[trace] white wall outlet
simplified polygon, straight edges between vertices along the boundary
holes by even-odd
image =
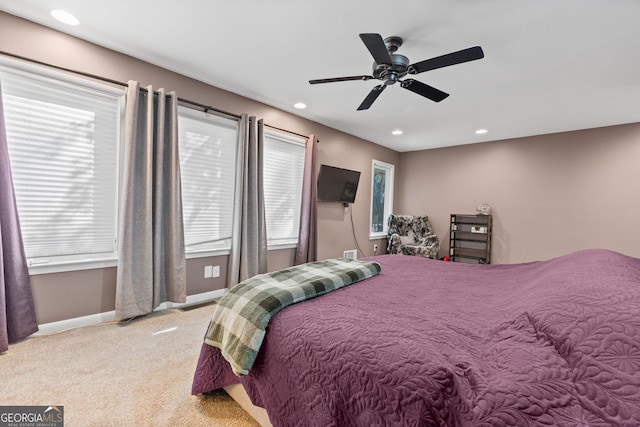
[[[374,255],[377,254],[378,248],[378,244],[375,244],[373,245]]]
[[[205,266],[204,269],[204,278],[211,278],[212,276],[212,266]]]
[[[212,276],[210,277],[219,277],[220,275],[220,267],[218,266],[213,266],[212,269]]]

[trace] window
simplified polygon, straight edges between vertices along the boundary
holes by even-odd
[[[30,267],[37,267],[30,273],[45,272],[45,266],[116,259],[117,196],[121,111],[124,91],[44,71],[33,72],[0,64],[0,78],[2,85],[7,137],[16,196],[26,254]]]
[[[394,165],[388,164],[377,160],[373,160],[372,173],[371,214],[370,238],[386,237],[387,229],[387,220],[393,209],[393,197]]]
[[[237,147],[237,121],[179,106],[179,153],[180,159],[185,246],[187,254],[203,253],[219,250],[229,250],[231,244]]]
[[[117,260],[118,190],[120,179],[120,147],[124,106],[124,90],[6,60],[0,59],[0,75],[10,158],[23,237],[31,274],[113,266]],[[188,256],[209,256],[213,252],[228,251],[231,244],[238,137],[237,121],[179,106],[179,148],[186,252]],[[297,244],[306,139],[268,130],[265,134],[264,181],[267,234],[271,246]]]
[[[264,163],[263,180],[268,246],[297,244],[298,238],[303,175],[306,139],[278,132],[266,131],[264,137]]]

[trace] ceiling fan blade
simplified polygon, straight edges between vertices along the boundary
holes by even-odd
[[[363,75],[359,76],[352,76],[332,78],[321,79],[309,80],[309,84],[313,84],[328,83],[345,81],[364,80],[364,81],[369,80],[374,78],[373,76]]]
[[[361,39],[375,60],[376,64],[391,64],[392,61],[386,46],[380,34],[374,33],[366,33],[359,35]]]
[[[409,74],[416,74],[435,69],[484,58],[484,54],[482,49],[479,45],[466,49],[418,62],[409,66]]]
[[[370,107],[386,87],[386,85],[382,84],[373,88],[371,91],[357,109],[358,111],[365,110],[369,109]]]
[[[416,80],[412,79],[406,79],[400,83],[402,87],[422,96],[430,99],[435,102],[439,102],[443,100],[450,95],[433,87]]]

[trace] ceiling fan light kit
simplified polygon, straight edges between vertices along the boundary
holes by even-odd
[[[383,39],[378,33],[366,33],[359,36],[374,59],[372,70],[372,75],[353,76],[310,80],[309,84],[331,83],[335,82],[361,80],[367,81],[373,79],[381,80],[382,84],[375,86],[356,110],[368,110],[386,87],[399,82],[401,87],[436,102],[444,100],[449,94],[412,78],[400,80],[408,75],[418,74],[427,71],[483,58],[484,54],[481,47],[476,46],[412,64],[406,56],[395,53],[403,43],[402,37],[393,36]]]

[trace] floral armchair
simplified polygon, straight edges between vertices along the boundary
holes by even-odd
[[[388,229],[387,238],[388,240],[387,253],[392,254],[397,254],[412,255],[430,258],[437,259],[439,248],[439,237],[433,232],[427,216],[397,215],[391,214],[388,220]]]

